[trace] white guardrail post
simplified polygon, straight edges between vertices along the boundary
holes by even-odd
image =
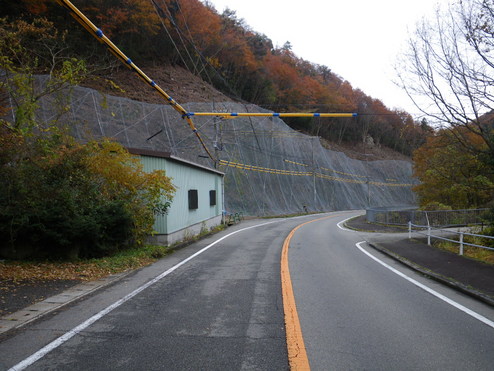
[[[430,224],[427,228],[427,243],[430,247],[431,243],[431,229]]]
[[[408,223],[408,228],[409,234],[408,236],[410,236],[407,238],[411,239],[412,227],[412,223],[410,220]]]
[[[459,255],[462,256],[464,252],[464,246],[463,242],[464,236],[463,232],[460,232],[459,242],[460,244]]]

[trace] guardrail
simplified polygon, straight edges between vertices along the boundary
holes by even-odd
[[[430,225],[438,227],[447,227],[469,225],[483,225],[483,216],[488,209],[445,210],[429,211],[420,210],[410,207],[389,207],[387,208],[370,208],[366,210],[366,217],[369,222],[393,225],[401,225],[406,226],[409,221],[418,225]]]
[[[465,246],[475,247],[484,249],[494,251],[494,248],[467,242],[464,241],[465,236],[475,237],[489,239],[494,241],[494,237],[490,236],[471,233],[463,231],[455,231],[451,229],[438,228],[434,228],[430,226],[418,225],[408,222],[409,234],[409,239],[413,238],[412,237],[412,232],[423,235],[427,236],[427,241],[428,245],[431,245],[431,239],[434,238],[459,244],[459,255],[463,255]],[[458,240],[454,239],[453,240],[453,236],[458,236]]]

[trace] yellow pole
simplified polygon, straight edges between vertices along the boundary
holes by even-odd
[[[206,146],[192,120],[185,109],[179,104],[152,80],[140,69],[133,63],[131,59],[124,54],[113,42],[104,35],[102,31],[98,28],[76,7],[68,0],[57,0],[58,3],[68,9],[76,20],[97,39],[101,42],[107,45],[112,53],[130,68],[134,70],[142,80],[155,89],[160,95],[164,97],[167,101],[186,121],[199,140],[202,146],[210,158],[214,161],[216,161]]]
[[[352,117],[356,117],[358,113],[238,113],[234,112],[230,113],[224,112],[187,112],[186,115],[190,117],[191,116],[215,116],[228,118],[243,117],[334,117],[339,118]]]
[[[358,113],[245,113],[195,112],[188,112],[134,64],[131,59],[124,54],[112,41],[105,36],[101,30],[97,27],[76,7],[68,0],[57,0],[58,3],[68,9],[73,17],[87,30],[97,39],[108,46],[110,51],[128,67],[136,72],[141,79],[157,91],[187,122],[189,126],[196,136],[209,157],[214,161],[216,160],[208,149],[193,122],[191,116],[214,116],[227,118],[244,117],[334,117],[338,118],[351,117],[356,117]]]

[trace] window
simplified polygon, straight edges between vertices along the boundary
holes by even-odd
[[[216,190],[210,190],[209,192],[210,206],[216,206],[217,202],[216,197]]]
[[[188,193],[188,198],[189,210],[199,209],[198,208],[198,191],[196,190],[189,190]]]

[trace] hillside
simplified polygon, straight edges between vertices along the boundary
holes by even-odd
[[[151,103],[110,95],[104,95],[93,89],[75,86],[63,93],[69,100],[70,111],[60,118],[73,127],[73,135],[82,140],[110,137],[127,147],[169,152],[175,156],[210,167],[214,166],[225,174],[225,209],[230,212],[242,212],[246,215],[277,215],[313,211],[360,209],[373,206],[413,205],[416,201],[412,188],[416,183],[412,176],[412,167],[410,161],[392,160],[379,160],[369,152],[350,157],[346,155],[330,143],[323,143],[319,137],[306,135],[292,129],[278,117],[239,117],[234,119],[220,120],[213,117],[194,117],[194,122],[206,144],[213,151],[217,161],[213,163],[205,154],[197,139],[183,119],[170,105]],[[268,112],[259,106],[231,101],[219,102],[186,102],[183,107],[192,112],[205,112],[214,109],[224,112]],[[56,99],[47,95],[41,102],[41,108],[36,115],[40,118],[51,117],[56,110]],[[39,85],[47,82],[46,76],[40,76]],[[373,161],[357,160],[359,156]]]
[[[177,66],[167,65],[165,66],[142,66],[143,71],[149,76],[179,103],[194,102],[214,102],[233,101],[225,95],[199,77],[194,75],[183,67]],[[151,89],[141,80],[132,74],[128,69],[122,67],[114,69],[103,75],[97,75],[84,81],[81,86],[83,86],[95,89],[105,94],[124,97],[143,102],[161,104],[165,103],[162,97]],[[118,88],[108,82],[110,79]]]
[[[199,77],[194,75],[183,67],[167,65],[168,66],[148,66],[142,67],[143,71],[155,81],[181,104],[191,102],[199,103],[204,102],[214,103],[227,102],[238,102],[238,100],[231,99]],[[102,93],[148,103],[159,104],[164,104],[164,100],[160,95],[153,91],[144,83],[125,68],[118,68],[103,76],[95,76],[84,81],[82,86],[97,90]],[[321,143],[325,148],[345,153],[348,157],[364,161],[387,160],[394,160],[411,161],[411,158],[384,146],[378,146],[362,142],[358,143],[337,143],[321,138]],[[112,84],[107,81],[112,80]]]
[[[361,143],[374,143],[376,148],[389,148],[408,156],[426,140],[427,123],[417,122],[406,112],[389,108],[381,101],[354,87],[329,66],[320,65],[306,60],[294,54],[289,43],[275,47],[269,37],[252,29],[230,9],[220,14],[210,3],[197,0],[165,0],[153,1],[135,0],[109,2],[100,0],[73,0],[74,4],[135,63],[156,80],[179,102],[209,102],[232,101],[224,96],[233,97],[239,102],[247,102],[277,112],[356,112],[360,115],[355,120],[343,122],[337,119],[292,118],[284,120],[293,129],[321,137],[344,148],[359,148]],[[115,69],[116,59],[70,16],[69,11],[50,0],[21,0],[1,8],[0,16],[4,17],[2,27],[15,34],[15,38],[25,45],[37,60],[42,61],[38,73],[45,73],[56,67],[52,65],[74,57],[85,61],[90,71],[103,71],[103,78],[111,78],[124,89],[124,94],[102,81],[91,81],[88,86],[117,95],[157,103],[158,97],[149,97],[147,88],[128,77],[123,68]],[[374,150],[376,158],[382,158],[382,152]],[[364,148],[366,156],[370,148]],[[184,72],[192,71],[194,75]]]
[[[25,60],[43,60],[43,64],[17,71],[38,74],[31,85],[44,94],[37,96],[32,122],[53,125],[53,119],[68,127],[79,141],[109,137],[129,148],[167,152],[192,162],[216,168],[225,173],[225,207],[227,211],[255,215],[276,215],[312,211],[360,209],[371,206],[411,205],[416,202],[412,188],[415,184],[410,161],[404,156],[423,141],[424,127],[414,122],[407,113],[389,111],[382,103],[357,90],[327,68],[299,59],[287,48],[273,49],[266,40],[261,45],[249,43],[254,34],[239,24],[231,25],[232,15],[216,15],[216,20],[226,28],[222,34],[228,43],[220,46],[224,56],[208,66],[199,64],[175,63],[169,57],[159,60],[152,52],[138,53],[139,49],[151,41],[152,34],[131,32],[116,38],[116,44],[123,44],[131,59],[189,112],[272,112],[271,107],[278,112],[297,111],[322,112],[358,112],[358,116],[342,118],[310,118],[282,120],[278,117],[238,117],[234,119],[220,119],[216,117],[193,117],[194,124],[215,159],[209,159],[192,130],[175,110],[154,92],[131,71],[117,66],[113,56],[80,28],[72,28],[66,12],[64,17],[56,17],[59,30],[54,30],[54,23],[37,18],[30,25],[23,20],[9,21],[1,18],[1,30],[13,43],[24,44]],[[57,85],[56,73],[63,73],[70,85],[62,90],[63,85]],[[3,52],[14,59],[16,51],[4,42]],[[206,84],[201,78],[204,68],[210,68]],[[59,36],[66,27],[72,40]],[[86,78],[77,78],[77,70],[84,73]],[[54,64],[50,66],[50,58],[57,54]],[[228,91],[235,101],[220,91]],[[241,53],[234,47],[242,43]],[[400,155],[387,148],[399,149]],[[49,94],[54,83],[58,88]],[[189,0],[189,4],[200,4],[195,0]],[[164,47],[160,55],[170,50]],[[158,37],[157,45],[164,40]]]

